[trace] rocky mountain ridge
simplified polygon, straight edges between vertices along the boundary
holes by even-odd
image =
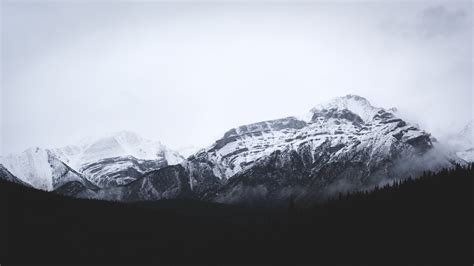
[[[425,170],[446,167],[458,161],[455,155],[436,149],[436,140],[427,132],[402,120],[390,111],[372,106],[364,97],[348,95],[315,107],[308,114],[298,117],[290,117],[240,126],[228,131],[212,145],[199,151],[180,164],[163,168],[146,174],[129,185],[101,192],[100,198],[119,200],[154,200],[166,198],[191,197],[224,203],[287,202],[291,197],[303,202],[318,200],[346,191],[365,189],[391,182],[395,179],[415,175]]]

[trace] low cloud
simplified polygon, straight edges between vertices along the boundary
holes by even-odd
[[[459,32],[469,27],[470,25],[470,19],[466,11],[461,9],[451,9],[441,5],[428,8],[422,11],[420,15],[420,21],[418,27],[424,37],[428,38],[432,38],[440,36],[446,36],[448,37]]]

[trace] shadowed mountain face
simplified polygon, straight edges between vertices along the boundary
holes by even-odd
[[[195,198],[195,196],[190,187],[188,182],[189,178],[183,167],[179,165],[164,168],[160,171],[153,171],[146,174],[140,178],[126,185],[101,190],[97,196],[99,198],[120,201],[135,201],[139,199],[155,200],[164,199]]]
[[[436,141],[426,132],[396,117],[394,113],[371,105],[366,99],[358,96],[349,95],[317,106],[304,116],[286,118],[256,123],[231,129],[220,139],[208,148],[200,150],[178,166],[165,167],[145,175],[133,182],[120,187],[100,191],[99,198],[133,201],[180,197],[198,198],[216,202],[248,204],[286,204],[291,198],[301,203],[309,203],[330,197],[340,192],[364,189],[389,183],[394,179],[417,175],[426,170],[450,166],[458,158],[436,149]]]
[[[175,165],[162,168],[162,169],[150,172],[144,175],[140,178],[126,185],[100,190],[95,198],[120,201],[160,200],[161,199],[181,199],[179,198],[196,199],[205,198],[208,193],[213,193],[222,186],[224,182],[214,177],[211,172],[205,172],[199,182],[200,186],[192,186],[189,180],[190,173],[188,168],[186,168],[181,165]]]

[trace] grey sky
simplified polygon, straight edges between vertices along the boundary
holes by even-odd
[[[31,146],[54,147],[73,143],[82,137],[122,130],[130,130],[174,148],[189,146],[206,146],[230,128],[243,124],[304,113],[321,101],[347,94],[356,94],[366,97],[375,105],[389,108],[395,106],[408,118],[417,122],[437,136],[457,131],[472,118],[472,2],[387,3],[300,3],[270,2],[260,3],[120,2],[2,1],[1,58],[1,150],[3,154],[21,151]]]

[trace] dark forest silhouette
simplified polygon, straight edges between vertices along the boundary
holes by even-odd
[[[130,204],[68,198],[55,194],[36,190],[4,181],[0,181],[1,233],[0,241],[1,262],[96,262],[100,261],[113,262],[195,262],[211,261],[219,263],[240,262],[299,262],[322,261],[353,263],[357,262],[400,263],[436,263],[454,266],[459,259],[467,263],[472,261],[474,228],[472,222],[473,205],[472,190],[473,164],[466,167],[459,166],[436,173],[426,173],[418,179],[406,179],[387,186],[368,191],[341,195],[337,198],[310,208],[301,209],[291,200],[286,209],[245,208],[237,206],[186,200],[168,200]]]

